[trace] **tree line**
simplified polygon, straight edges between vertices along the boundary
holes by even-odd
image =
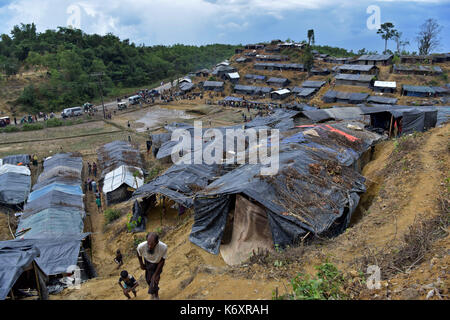
[[[16,104],[24,106],[27,112],[54,111],[84,103],[99,96],[97,79],[91,75],[103,71],[103,90],[107,94],[117,88],[130,88],[148,85],[164,79],[171,79],[201,68],[209,68],[221,61],[232,56],[237,46],[218,44],[199,46],[192,46],[179,44],[171,46],[137,46],[128,39],[122,40],[112,34],[101,35],[95,34],[86,34],[82,30],[62,27],[39,33],[33,23],[14,26],[9,36],[2,33],[0,43],[0,68],[6,77],[17,74],[20,70],[34,68],[47,70],[44,81],[25,87]]]

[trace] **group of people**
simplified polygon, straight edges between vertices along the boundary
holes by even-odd
[[[92,164],[89,162],[87,163],[88,169],[88,178],[84,183],[84,192],[86,193],[88,190],[93,192],[95,195],[96,200],[95,200],[98,211],[99,212],[101,212],[102,208],[102,204],[100,191],[100,187],[95,180],[96,179],[91,179],[91,176],[97,177],[97,173],[98,167],[95,161]]]
[[[167,255],[168,247],[164,242],[160,241],[157,233],[151,232],[147,234],[146,240],[137,246],[137,256],[140,269],[145,271],[145,277],[148,287],[148,292],[151,300],[159,300],[159,283]],[[122,270],[119,277],[118,284],[125,296],[129,299],[131,299],[130,292],[133,293],[134,297],[137,297],[137,293],[136,288],[140,285],[135,278],[129,274],[127,270]],[[123,264],[123,257],[119,249],[117,250],[114,261],[118,266],[118,270]]]

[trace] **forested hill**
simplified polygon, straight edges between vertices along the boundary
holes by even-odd
[[[120,88],[129,88],[148,85],[164,79],[170,79],[201,68],[208,68],[217,63],[232,56],[237,46],[217,44],[202,46],[175,45],[171,46],[138,46],[126,39],[122,40],[111,34],[103,36],[95,34],[89,35],[79,30],[60,27],[56,30],[48,30],[39,34],[34,24],[23,24],[13,28],[10,35],[2,34],[0,44],[0,65],[3,79],[20,71],[44,68],[48,70],[42,82],[30,85],[25,88],[15,104],[30,112],[57,110],[86,102],[98,97],[99,93],[97,79],[92,77],[92,73],[104,72],[103,83],[106,94],[116,91]]]

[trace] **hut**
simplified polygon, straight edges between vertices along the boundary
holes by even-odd
[[[285,78],[281,78],[271,77],[271,78],[267,80],[267,84],[280,87],[284,87],[288,85],[290,82],[290,80]]]
[[[403,85],[401,94],[405,96],[422,97],[430,97],[434,95],[436,91],[432,88],[428,86],[421,86]]]
[[[395,93],[396,89],[396,82],[394,81],[375,81],[374,84],[373,89],[375,92],[388,93]]]
[[[298,97],[302,99],[308,99],[312,98],[315,93],[317,92],[317,88],[311,88],[299,87],[295,87],[293,88],[292,89],[292,93],[293,93]]]
[[[262,75],[247,74],[246,73],[245,78],[247,81],[256,82],[261,82],[259,83],[265,82],[266,78],[266,76]]]
[[[318,81],[306,80],[308,81],[304,81],[301,86],[304,88],[314,88],[319,89],[325,85],[327,83],[324,81]]]
[[[394,64],[392,68],[392,72],[398,74],[405,74],[426,75],[438,75],[443,73],[442,69],[438,66],[432,66],[414,65],[410,65]]]
[[[283,100],[291,95],[291,91],[288,89],[279,89],[281,90],[272,91],[270,94],[271,99],[276,100]]]
[[[348,64],[346,65],[338,66],[336,70],[340,73],[353,74],[364,74],[377,75],[379,72],[379,68],[374,65],[364,65],[352,64]]]
[[[392,63],[393,55],[391,54],[378,54],[374,55],[363,55],[359,57],[356,61],[356,64],[365,65],[385,65],[383,66],[389,65]]]
[[[203,84],[203,89],[207,91],[211,91],[222,92],[224,89],[224,82],[218,81],[205,81]]]
[[[102,191],[105,195],[107,205],[109,205],[122,202],[130,199],[134,191],[143,185],[144,181],[143,176],[144,178],[143,172],[140,168],[129,166],[122,165],[116,169],[106,174],[103,182],[103,186]]]
[[[394,98],[385,97],[381,96],[371,96],[367,99],[367,103],[372,104],[378,104],[389,105],[393,105],[397,103],[398,99]]]
[[[336,84],[337,85],[346,85],[357,86],[370,87],[373,83],[374,76],[372,75],[367,75],[347,74],[339,74],[335,76]]]
[[[230,81],[231,83],[235,84],[239,82],[240,78],[240,76],[238,72],[234,72],[232,73],[227,73],[226,75],[226,79]]]

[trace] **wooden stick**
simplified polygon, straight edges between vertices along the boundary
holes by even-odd
[[[36,281],[37,289],[39,296],[39,297],[42,301],[42,296],[41,287],[39,282],[39,278],[37,268],[37,266],[34,260],[32,263],[33,265],[35,276]]]
[[[391,132],[393,121],[393,115],[391,115],[391,118],[389,132],[389,138],[391,138]]]

